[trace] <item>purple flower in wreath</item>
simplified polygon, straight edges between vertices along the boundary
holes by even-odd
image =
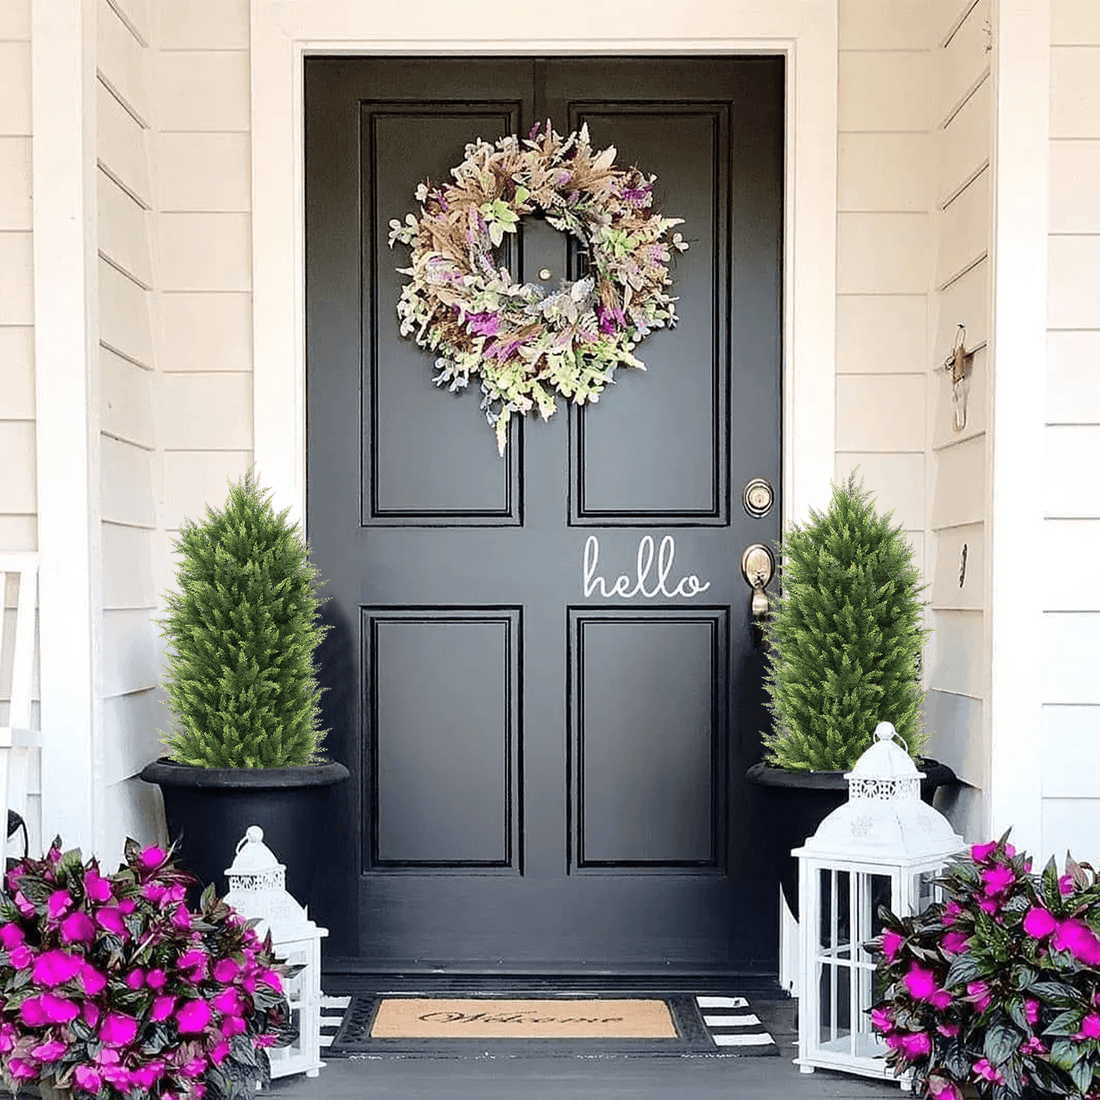
[[[500,319],[497,313],[487,311],[468,315],[467,328],[472,335],[491,336],[497,335],[500,330]]]
[[[615,335],[621,327],[625,327],[625,315],[620,307],[609,308],[600,304],[597,308],[597,314],[600,331],[606,335]]]

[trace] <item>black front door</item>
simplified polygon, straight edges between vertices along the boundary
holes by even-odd
[[[772,58],[490,58],[311,59],[306,62],[306,177],[308,462],[307,529],[335,628],[321,654],[330,752],[353,770],[329,836],[320,838],[326,885],[314,908],[333,931],[332,951],[378,970],[443,967],[488,970],[727,971],[774,963],[775,895],[770,873],[753,862],[758,838],[743,773],[759,756],[762,660],[749,621],[750,591],[739,570],[744,547],[778,537],[779,500],[764,518],[749,515],[741,491],[755,477],[779,486],[783,61]],[[680,325],[651,335],[637,349],[647,372],[620,371],[598,405],[515,427],[501,459],[474,390],[455,396],[432,386],[433,357],[400,336],[396,308],[408,251],[387,246],[388,223],[414,209],[418,182],[446,179],[469,141],[525,132],[546,117],[564,134],[587,122],[594,149],[617,146],[617,164],[657,174],[656,207],[681,218],[690,249],[673,264]],[[503,260],[520,280],[570,277],[573,260],[565,236],[531,218]]]

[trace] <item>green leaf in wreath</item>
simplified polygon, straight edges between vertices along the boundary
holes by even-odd
[[[1043,1034],[1053,1037],[1062,1036],[1072,1036],[1080,1029],[1082,1017],[1082,1011],[1070,1009],[1062,1012],[1044,1029]]]
[[[1077,1043],[1065,1038],[1060,1038],[1053,1043],[1050,1050],[1049,1061],[1054,1065],[1062,1069],[1069,1070],[1073,1067],[1081,1056],[1082,1052]]]
[[[1088,1060],[1082,1059],[1070,1068],[1070,1076],[1077,1089],[1083,1094],[1088,1090],[1093,1078],[1093,1069],[1091,1064]]]

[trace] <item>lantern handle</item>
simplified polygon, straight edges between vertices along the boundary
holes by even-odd
[[[893,724],[887,721],[882,721],[877,724],[874,733],[876,741],[897,740],[897,732]]]
[[[236,853],[239,854],[245,845],[250,842],[262,842],[263,838],[263,829],[257,825],[252,825],[247,828],[245,836],[236,847]]]

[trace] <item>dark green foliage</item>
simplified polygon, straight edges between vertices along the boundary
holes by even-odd
[[[879,721],[891,721],[913,756],[923,747],[919,661],[926,632],[921,625],[923,586],[901,527],[891,525],[891,515],[879,516],[869,493],[856,483],[854,473],[845,484],[834,486],[832,500],[825,514],[811,510],[809,524],[792,526],[782,543],[782,595],[772,600],[766,685],[776,729],[764,737],[767,763],[790,770],[849,770],[872,742],[873,730]]]
[[[180,592],[166,594],[168,616],[160,624],[171,649],[167,664],[167,704],[178,725],[163,739],[173,761],[204,767],[279,767],[316,763],[324,732],[319,730],[319,687],[314,676],[313,651],[329,628],[319,625],[315,576],[300,529],[287,523],[288,509],[275,515],[267,492],[259,489],[251,469],[239,483],[232,485],[224,512],[208,509],[203,523],[185,521],[173,548],[182,556],[178,574]]]

